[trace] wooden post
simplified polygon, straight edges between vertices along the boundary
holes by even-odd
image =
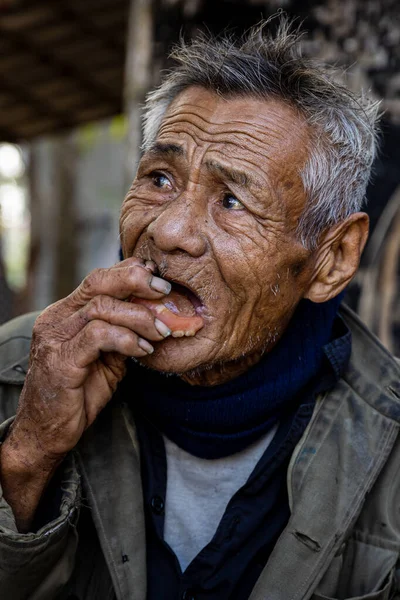
[[[129,189],[135,174],[140,155],[140,149],[142,141],[141,112],[141,107],[145,99],[146,94],[152,83],[152,71],[151,67],[153,54],[153,0],[131,0],[130,4],[125,71],[124,96],[125,110],[128,121],[128,131],[126,147],[125,176],[125,191]]]
[[[76,287],[77,249],[77,234],[74,191],[76,171],[77,152],[73,138],[69,134],[55,139],[31,142],[28,176],[31,222],[31,235],[27,283],[25,291],[21,295],[21,307],[23,311],[43,309],[47,305],[69,294]]]
[[[53,283],[55,274],[55,239],[56,235],[55,224],[58,205],[57,191],[58,186],[52,175],[53,149],[52,142],[43,139],[31,142],[29,150],[28,184],[29,194],[29,207],[31,216],[30,241],[27,282],[25,294],[25,301],[24,310],[40,310],[55,300]]]
[[[27,178],[30,219],[30,230],[29,251],[27,269],[27,276],[25,288],[19,293],[19,301],[18,312],[24,313],[38,308],[35,301],[36,285],[36,278],[38,274],[41,248],[41,229],[40,225],[42,221],[41,198],[39,179],[39,164],[40,160],[39,153],[38,144],[34,142],[29,143],[28,158],[28,169]]]
[[[55,299],[63,298],[71,293],[77,284],[78,235],[75,205],[75,192],[77,173],[78,150],[72,133],[60,137],[55,141],[54,154],[54,180],[57,186],[56,195],[58,206],[55,225],[56,236],[55,241],[55,262],[54,295]]]

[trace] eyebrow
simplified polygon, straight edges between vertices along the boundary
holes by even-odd
[[[222,175],[225,179],[234,184],[243,187],[260,187],[258,183],[246,172],[235,168],[225,166],[218,162],[214,160],[209,160],[205,163],[208,169],[208,170],[218,175]]]
[[[184,156],[186,153],[183,147],[177,144],[169,143],[156,143],[148,150],[148,154],[156,156],[163,156],[167,157],[176,156]]]
[[[258,182],[246,172],[235,168],[225,166],[215,160],[207,160],[205,164],[208,170],[212,173],[218,176],[222,176],[228,181],[236,185],[243,187],[260,187]],[[152,156],[175,157],[177,156],[182,157],[186,156],[186,152],[184,148],[178,144],[168,143],[155,143],[147,152]]]

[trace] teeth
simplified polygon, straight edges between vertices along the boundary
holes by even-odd
[[[180,338],[185,336],[188,337],[192,337],[194,336],[196,332],[194,330],[190,330],[186,331],[186,332],[182,330],[177,330],[179,331],[173,331],[171,335],[175,338]]]
[[[156,312],[160,314],[160,313],[165,312],[166,308],[164,305],[165,304],[157,304],[154,309],[155,309]]]
[[[173,336],[171,337],[178,338],[183,337],[185,336],[185,332],[181,330],[177,330],[179,331],[173,331],[171,335]]]

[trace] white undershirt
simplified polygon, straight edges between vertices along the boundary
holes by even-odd
[[[275,425],[269,432],[243,451],[224,458],[212,460],[195,457],[182,449],[164,436],[164,440],[167,460],[167,483],[165,507],[164,539],[176,554],[183,572],[194,558],[213,538],[227,505],[234,494],[244,485],[275,435],[278,425]]]

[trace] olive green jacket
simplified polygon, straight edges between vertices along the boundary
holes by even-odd
[[[400,420],[400,368],[394,359],[347,308],[341,311],[353,334],[353,349],[349,368],[332,391],[318,398],[312,419],[293,454],[288,471],[288,485],[291,517],[251,595],[250,600],[362,599],[375,600],[400,599],[400,582],[396,575],[400,568],[400,445],[398,439]],[[114,398],[84,435],[76,450],[67,457],[44,501],[45,523],[36,533],[18,534],[11,509],[0,494],[0,600],[42,600],[76,598],[83,600],[146,600],[145,532],[138,443],[134,423],[127,407]],[[0,427],[0,440],[4,439],[16,407],[27,367],[33,315],[27,315],[0,327],[0,421],[8,418]],[[51,495],[58,498],[55,511],[45,509]]]

